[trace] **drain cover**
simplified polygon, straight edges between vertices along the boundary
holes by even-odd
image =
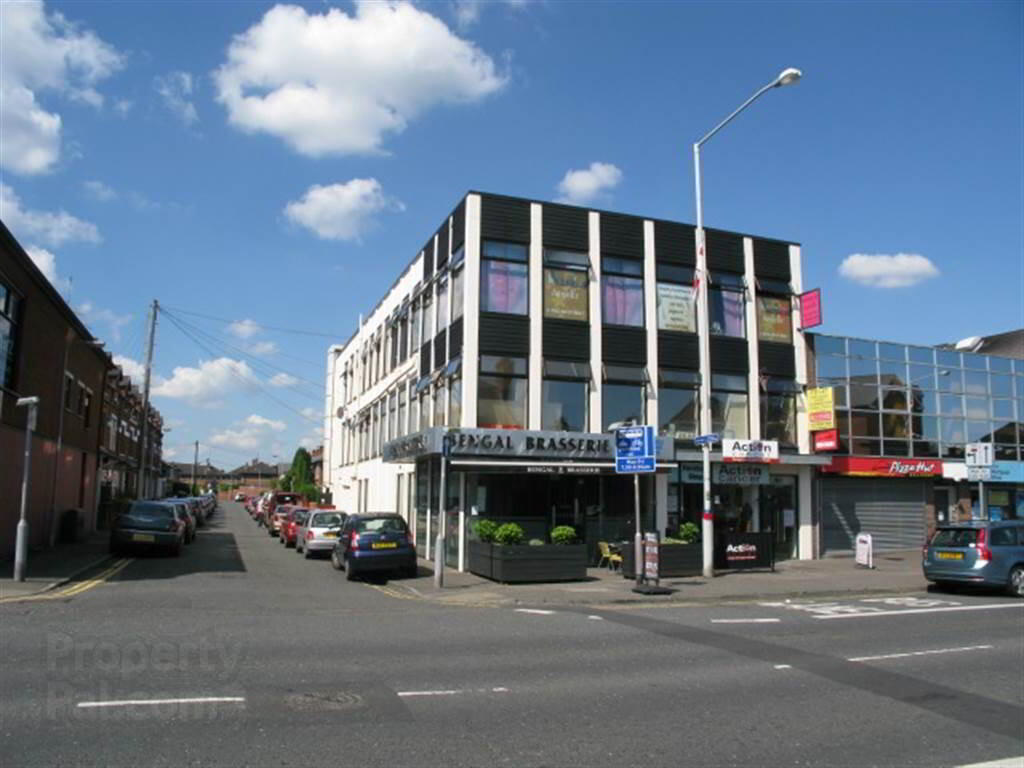
[[[299,711],[351,711],[363,708],[366,703],[363,697],[356,693],[346,692],[323,693],[319,692],[307,692],[303,693],[291,694],[285,697],[286,704],[292,709]]]

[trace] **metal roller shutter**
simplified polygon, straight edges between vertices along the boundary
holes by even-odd
[[[925,535],[925,506],[928,481],[912,479],[882,479],[824,478],[821,483],[822,510],[821,551],[822,555],[853,552],[856,535],[863,532],[872,534],[875,551],[882,551],[922,547]]]

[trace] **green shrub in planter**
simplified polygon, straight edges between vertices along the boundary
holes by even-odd
[[[522,527],[515,523],[505,523],[496,529],[493,539],[494,543],[502,545],[514,545],[522,543],[525,537],[525,533]]]
[[[477,522],[474,529],[477,537],[481,542],[488,543],[495,541],[495,535],[498,529],[498,525],[493,521],[488,519],[482,519]]]
[[[541,539],[534,538],[529,540],[528,545],[536,547],[543,546],[545,545],[545,542]]]
[[[577,535],[575,529],[571,526],[564,525],[555,527],[551,532],[551,539],[554,544],[559,545],[568,545],[577,542]]]
[[[679,533],[679,538],[685,543],[693,543],[699,540],[701,532],[699,528],[692,522],[686,522],[681,527]]]

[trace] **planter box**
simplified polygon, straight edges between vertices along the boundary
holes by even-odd
[[[703,571],[703,560],[702,547],[701,543],[687,544],[662,544],[660,548],[659,578],[666,578],[690,576],[700,576]],[[621,571],[624,577],[631,579],[635,578],[633,545],[630,541],[630,546],[624,547],[622,552],[623,560]]]
[[[539,583],[559,581],[584,580],[587,576],[586,548],[585,544],[532,546],[526,545],[494,545],[471,541],[469,552],[469,569],[474,574],[504,583]]]

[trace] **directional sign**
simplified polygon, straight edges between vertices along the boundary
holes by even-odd
[[[616,430],[616,473],[650,473],[656,470],[656,450],[653,427],[648,425],[621,428]]]
[[[721,442],[721,436],[716,433],[709,433],[694,438],[694,443],[697,445],[712,445]]]
[[[967,480],[973,482],[986,482],[991,480],[991,467],[972,466],[968,466],[967,471]]]
[[[968,443],[965,447],[965,462],[968,467],[990,467],[994,460],[993,444],[989,443],[978,443]]]

